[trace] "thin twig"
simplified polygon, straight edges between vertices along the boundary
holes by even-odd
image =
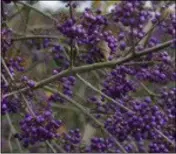
[[[57,142],[52,141],[52,144],[58,148],[56,149],[60,150],[58,151],[62,153],[66,153],[66,152],[61,146],[56,143]]]
[[[70,40],[71,44],[70,42],[70,49],[71,47],[70,52],[71,52],[70,55],[71,64],[70,67],[72,68],[74,64],[73,63],[74,57],[73,56],[73,52],[74,40],[72,37]],[[69,5],[69,9],[70,17],[73,21],[73,11],[72,13],[73,9],[72,11],[72,4],[70,0]]]
[[[105,94],[96,88],[88,82],[78,74],[76,74],[76,75],[80,81],[81,81],[89,87],[95,91],[103,96],[108,100],[114,103],[120,107],[121,108],[129,112],[134,112],[132,110],[126,107],[115,100]]]
[[[50,15],[45,13],[30,5],[26,3],[19,1],[17,1],[17,3],[32,9],[33,10],[39,13],[44,16],[45,16],[54,21],[57,22],[58,20]]]
[[[74,57],[73,56],[73,39],[69,40],[71,41],[70,48],[71,48],[70,51],[70,58],[71,62],[70,67],[73,68],[73,64],[74,66],[73,61]]]
[[[146,87],[145,84],[143,84],[142,82],[140,83],[141,85],[147,93],[151,96],[160,97],[160,95],[156,94]]]
[[[20,10],[18,9],[15,13],[8,17],[7,17],[6,21],[7,20],[9,23],[10,21],[11,20],[24,10],[25,10],[25,9],[24,5]]]
[[[21,17],[23,21],[23,24],[20,24],[20,31],[26,34],[26,31],[29,20],[29,18],[31,10],[30,8],[24,6],[25,8],[24,13],[23,11],[23,16],[20,12]],[[17,8],[19,10],[18,6],[14,1],[14,4]],[[22,45],[22,41],[19,45],[19,49],[20,49]],[[23,26],[21,28],[21,25],[25,25]]]
[[[77,110],[77,108],[71,107],[66,105],[52,104],[52,107],[57,108],[64,109],[71,110],[76,112]]]
[[[155,131],[158,133],[165,139],[170,143],[171,143],[171,144],[174,148],[175,146],[174,140],[173,142],[165,135],[159,130],[158,131],[155,127]]]
[[[21,36],[25,36],[25,34],[24,33],[20,33],[16,31],[12,30],[11,30],[14,35]]]
[[[4,3],[6,3],[2,1],[1,5],[1,9],[2,21],[4,22],[6,19],[6,15],[4,11]]]
[[[22,19],[24,25],[25,24],[26,26],[24,17],[23,15],[25,15],[19,11],[21,10],[19,9],[18,5],[14,2],[15,7],[17,8],[18,12],[20,12],[21,19]],[[24,11],[26,9],[25,7]],[[20,23],[20,25],[21,25],[21,24]]]
[[[134,37],[133,28],[131,26],[131,35],[132,47],[132,53],[135,55],[136,54],[135,47]]]
[[[55,36],[51,35],[53,36],[49,35],[27,35],[25,36],[18,37],[16,38],[12,38],[12,41],[19,41],[31,39],[47,39],[45,38],[51,39],[55,39],[59,40],[61,38],[57,36]],[[22,34],[21,33],[21,35],[22,35]]]
[[[13,148],[11,142],[12,134],[13,133],[9,132],[8,141],[10,152],[11,154],[13,152]]]
[[[16,131],[13,125],[9,115],[7,112],[6,114],[5,114],[10,127],[13,134],[17,133],[16,132]]]
[[[50,141],[46,141],[46,144],[49,146],[53,153],[57,153],[55,149],[53,147],[49,142]]]
[[[24,101],[27,106],[27,108],[31,114],[35,117],[35,114],[30,105],[28,101],[24,95],[25,94],[21,94],[22,97]]]
[[[143,38],[137,41],[134,46],[137,46],[143,39],[144,41],[145,46],[146,45],[148,41],[149,37],[152,32],[156,27],[157,25],[163,21],[164,21],[165,18],[163,18],[160,20],[155,24],[144,34]],[[128,55],[133,49],[133,45],[131,48],[130,46],[130,49],[126,52],[124,56]],[[146,40],[144,40],[144,39],[145,39]]]
[[[5,62],[3,58],[1,56],[1,61],[3,66],[10,77],[11,80],[15,80],[14,79],[12,75]]]
[[[29,31],[40,30],[52,30],[50,29],[54,28],[54,26],[46,25],[35,25],[28,28]]]
[[[12,123],[11,119],[8,113],[5,114],[8,122],[11,130],[13,134],[16,134],[17,131],[16,130]],[[20,151],[20,153],[22,153],[22,149],[19,141],[17,138],[15,140]]]
[[[4,81],[7,86],[8,84],[8,82],[3,74],[1,72],[1,76]]]
[[[136,61],[138,62],[131,62],[123,64],[123,65],[128,66],[141,65],[148,65],[161,64],[161,62],[155,61],[138,61],[140,62]]]
[[[151,37],[153,32],[154,32],[154,28],[158,25],[163,21],[164,21],[166,17],[164,17],[160,19],[157,23],[153,25],[152,21],[149,21],[149,25],[150,27],[147,33],[142,39],[139,43],[141,42],[141,43],[144,47],[145,48],[147,46],[148,42]],[[160,7],[156,10],[160,12],[161,7]],[[163,5],[165,4],[161,4],[161,6]],[[163,3],[162,1],[161,3]],[[163,12],[165,12],[164,10]]]
[[[146,44],[149,38],[148,38],[149,36],[148,35],[150,35],[150,33],[152,33],[152,31],[156,28],[156,26],[158,26],[162,21],[164,21],[165,18],[160,19],[156,24],[153,25],[144,35],[143,38],[136,42],[135,46],[138,45],[141,41],[146,38],[146,40],[144,41],[145,43],[144,44]],[[148,37],[147,37],[148,36]]]
[[[73,13],[72,10],[73,12],[72,8],[73,10],[72,6],[72,2],[70,0],[69,4],[69,8],[70,18],[73,19]]]

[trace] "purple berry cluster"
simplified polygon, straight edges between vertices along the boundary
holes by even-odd
[[[115,53],[117,46],[117,38],[113,35],[112,31],[106,31],[103,29],[108,23],[106,18],[102,15],[101,16],[101,12],[98,14],[93,13],[90,9],[86,9],[83,14],[78,21],[78,18],[77,20],[73,18],[68,20],[63,24],[58,26],[58,30],[65,35],[70,38],[75,39],[76,42],[81,46],[87,46],[90,48],[89,52],[85,53],[83,53],[79,55],[80,59],[87,63],[93,63],[94,61],[98,61],[97,59],[101,58],[102,60],[103,56],[100,51],[100,48],[96,46],[98,46],[98,45],[102,40],[106,42],[111,51],[110,55],[111,54]]]
[[[2,40],[1,41],[2,49],[2,53],[1,66],[1,89],[2,93],[1,108],[1,114],[4,115],[7,113],[17,113],[20,111],[21,107],[21,101],[19,97],[17,96],[14,97],[14,96],[6,98],[3,97],[4,94],[10,92],[8,91],[12,89],[12,85],[14,85],[11,83],[12,78],[14,77],[17,72],[21,72],[24,71],[23,62],[24,60],[19,56],[10,57],[9,59],[8,55],[10,54],[9,51],[11,49],[12,45],[12,30],[6,26],[4,26],[1,30],[1,36]],[[3,61],[3,63],[2,64],[2,59]]]
[[[153,138],[155,137],[153,133],[153,128],[157,128],[159,129],[163,127],[166,123],[168,119],[166,118],[162,112],[160,112],[158,106],[153,106],[152,108],[149,104],[148,105],[149,101],[148,99],[142,102],[135,100],[130,102],[131,106],[133,107],[132,110],[135,111],[135,114],[129,113],[122,113],[118,111],[116,111],[112,117],[113,118],[108,118],[106,122],[105,123],[105,127],[114,135],[122,141],[124,141],[129,135],[133,136],[135,140],[140,140]]]
[[[114,35],[113,37],[112,31],[106,31],[103,33],[105,41],[108,43],[108,47],[110,48],[112,53],[116,53],[115,52],[117,48],[117,39]]]
[[[163,90],[162,88],[161,94],[161,98],[159,102],[159,104],[167,114],[169,117],[170,120],[171,118],[171,123],[173,121],[176,115],[176,111],[175,107],[176,108],[175,104],[176,100],[176,88],[166,89],[165,87]]]
[[[12,41],[11,36],[12,38],[12,33],[11,29],[10,29],[6,27],[5,27],[1,29],[1,44],[2,54],[5,55],[6,53],[10,48],[12,44]]]
[[[155,24],[155,23],[160,21],[162,17],[162,14],[164,11],[165,10],[169,11],[169,9],[171,13],[170,13],[166,19],[167,20],[165,20],[161,22],[160,22],[159,26],[159,30],[162,31],[167,34],[173,37],[174,39],[175,35],[176,31],[175,32],[176,21],[176,17],[174,11],[171,12],[170,8],[168,6],[164,6],[161,10],[162,11],[158,12],[156,11],[153,20],[152,18],[152,23]]]
[[[8,84],[9,74],[9,72],[11,76],[14,77],[15,77],[15,75],[19,72],[23,72],[25,70],[23,66],[23,64],[24,60],[19,56],[18,56],[14,58],[10,58],[7,62],[6,64],[7,66],[2,65],[2,73],[4,74],[4,78],[2,78],[3,80],[1,81],[5,84],[2,85],[7,86],[10,84]],[[9,71],[8,73],[5,67],[8,67],[8,71]],[[4,61],[6,62],[5,59]]]
[[[7,113],[18,113],[20,111],[21,107],[21,102],[19,98],[5,98],[1,100],[1,114],[4,115]]]
[[[67,21],[62,25],[59,25],[58,28],[58,30],[62,32],[62,33],[68,37],[77,39],[80,38],[85,38],[86,36],[86,32],[82,25],[78,24],[76,26],[75,21],[76,20],[70,19]]]
[[[64,150],[69,153],[73,152],[78,149],[79,145],[81,142],[81,134],[79,129],[74,129],[76,130],[69,130],[69,131],[68,133],[64,133],[63,137],[61,142],[62,142],[64,146],[63,147]]]
[[[62,69],[62,70],[68,68],[70,66],[70,62],[69,61],[64,54],[64,50],[62,46],[58,45],[56,47],[55,45],[52,49],[52,52],[53,58],[55,61],[58,67]],[[54,74],[58,73],[56,71],[58,70],[54,70],[53,73]]]
[[[124,66],[119,66],[121,67],[118,67],[108,74],[106,79],[105,80],[103,84],[104,88],[102,89],[102,93],[103,92],[109,96],[113,98],[119,98],[131,91],[135,91],[135,85],[133,81],[128,79],[127,77],[127,73],[129,74],[133,74],[133,71],[129,69]]]
[[[103,153],[107,153],[105,152],[109,153],[115,152],[114,153],[118,152],[116,153],[120,152],[116,146],[115,147],[114,141],[110,138],[94,137],[93,138],[92,136],[90,145],[85,148],[85,151],[88,152],[92,152]]]
[[[28,76],[23,76],[21,79],[22,82],[32,88],[35,87],[36,83],[32,80],[27,77]]]
[[[16,70],[20,72],[23,72],[24,70],[23,64],[24,60],[24,59],[19,56],[18,56],[14,58],[10,58],[8,65],[9,68],[11,72],[11,74],[14,74],[14,70]]]
[[[164,52],[156,54],[151,54],[146,57],[146,60],[153,60],[157,62],[155,63],[160,62],[152,67],[142,67],[138,70],[139,69],[135,68],[136,74],[137,79],[145,81],[148,80],[146,81],[154,82],[160,84],[165,84],[171,81],[175,81],[175,66],[172,65],[172,60],[168,53],[169,52],[164,51]]]
[[[137,40],[141,40],[145,35],[144,27],[145,27],[151,17],[151,10],[145,8],[145,2],[143,1],[136,1],[136,0],[132,2],[130,1],[124,1],[118,5],[117,6],[116,4],[114,9],[112,9],[112,17],[114,22],[120,24],[121,26],[122,24],[124,28],[121,28],[119,35],[118,33],[118,38],[119,42],[118,43],[118,48],[122,51],[126,50],[127,46],[132,46],[132,44],[131,42],[135,43]],[[130,40],[127,39],[130,38]],[[132,38],[132,42],[131,40]]]
[[[103,59],[104,58],[102,53],[101,53],[100,49],[99,49],[96,47],[95,47],[91,49],[90,50],[88,53],[84,53],[80,54],[79,59],[80,57],[80,60],[88,64],[91,64],[95,62],[96,61],[101,61],[98,59]]]
[[[167,109],[171,113],[166,115],[160,108],[158,104],[164,101],[163,94],[154,106],[153,101],[149,96],[142,100],[136,100],[138,99],[133,100],[129,97],[124,99],[123,98],[124,102],[121,101],[122,104],[131,108],[131,109],[135,113],[123,111],[119,109],[116,104],[109,102],[106,104],[102,104],[100,100],[95,97],[90,98],[89,101],[92,101],[97,106],[96,111],[99,115],[103,114],[110,115],[105,121],[105,117],[100,116],[96,117],[104,121],[104,127],[114,136],[122,143],[125,143],[131,135],[133,141],[138,145],[136,150],[132,145],[128,144],[127,146],[123,145],[128,152],[146,152],[147,149],[152,152],[157,152],[174,151],[173,147],[156,132],[155,129],[162,130],[165,136],[167,136],[170,140],[174,141],[174,136],[175,132],[173,119],[175,118],[175,112],[173,103],[176,103],[172,100],[176,98],[174,98],[174,88],[171,92],[172,106],[172,110]],[[149,140],[151,144],[147,145],[144,144],[146,140]],[[95,146],[102,147],[98,143],[98,138]],[[165,96],[169,93],[165,92]],[[160,148],[160,146],[164,147],[166,148]],[[154,144],[154,147],[151,146]],[[100,147],[99,151],[100,150],[102,152]],[[155,145],[155,141],[157,144]]]
[[[115,9],[112,10],[114,21],[119,22],[120,22],[125,26],[130,26],[132,27],[141,29],[141,27],[145,24],[146,24],[150,17],[150,14],[148,9],[147,11],[144,7],[145,2],[143,1],[133,1],[135,2],[128,1],[124,1],[118,5],[115,6]]]
[[[48,48],[49,46],[49,42],[50,44],[51,40],[47,38],[43,40],[43,48]]]
[[[20,121],[20,125],[21,131],[20,133],[15,135],[19,140],[22,140],[24,147],[29,147],[27,146],[32,145],[38,142],[43,142],[45,141],[60,137],[59,136],[58,132],[57,134],[57,129],[59,129],[62,124],[62,121],[58,120],[55,120],[53,116],[51,111],[45,111],[42,113],[37,113],[36,116],[29,114],[26,115],[24,119]]]
[[[86,9],[83,15],[82,25],[86,27],[87,37],[85,41],[83,41],[87,44],[92,46],[93,47],[85,56],[91,57],[89,58],[90,60],[92,56],[92,61],[98,61],[94,58],[100,57],[101,59],[102,55],[100,53],[99,55],[101,49],[98,46],[99,43],[100,45],[102,41],[105,41],[110,49],[110,55],[111,55],[116,52],[117,46],[117,39],[113,34],[111,30],[104,30],[104,27],[108,25],[108,23],[107,18],[102,15],[101,16],[101,11],[98,15],[93,13],[90,9]],[[99,52],[96,54],[97,50]],[[91,60],[87,61],[90,63],[89,61]]]
[[[150,142],[149,148],[149,152],[152,153],[168,153],[169,152],[168,145],[165,145],[167,144],[162,141],[156,141],[151,143]]]
[[[61,89],[66,96],[71,97],[73,96],[73,88],[75,84],[76,80],[74,76],[70,76],[68,77],[62,77],[59,81],[58,85],[59,89]],[[56,93],[52,95],[51,96],[49,99],[51,101],[57,102],[57,101],[61,103],[62,103],[66,102],[60,97],[58,93]]]

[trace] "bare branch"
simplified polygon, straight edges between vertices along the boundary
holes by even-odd
[[[57,74],[42,80],[36,84],[34,88],[26,87],[23,88],[16,91],[11,92],[4,95],[3,98],[13,95],[20,92],[24,92],[28,90],[35,89],[39,88],[58,79],[59,78],[66,76],[71,75],[78,73],[82,73],[87,72],[93,70],[102,69],[100,68],[115,67],[117,65],[119,65],[124,64],[124,63],[135,59],[148,54],[160,51],[165,48],[168,47],[176,41],[176,39],[174,39],[163,43],[151,48],[149,48],[135,54],[136,55],[131,54],[127,55],[127,56],[116,61],[101,62],[88,65],[81,66],[77,67],[74,67],[70,69],[65,70]]]
[[[115,100],[105,94],[96,88],[84,79],[79,75],[77,73],[76,75],[78,78],[80,80],[89,87],[95,91],[103,96],[108,100],[114,103],[125,110],[130,112],[134,112],[132,110],[126,107]]]
[[[41,14],[42,15],[47,17],[53,21],[57,22],[57,19],[48,14],[45,13],[30,5],[26,3],[19,1],[17,3],[32,9],[33,10]]]
[[[8,113],[5,114],[10,127],[12,133],[15,134],[16,134],[17,131],[16,130],[12,123],[11,119]],[[22,151],[22,149],[20,143],[18,139],[16,139],[16,142],[18,147],[20,151],[21,153]]]
[[[12,38],[12,41],[19,41],[31,39],[46,39],[44,38],[53,39],[57,39],[57,40],[61,39],[61,38],[57,36],[43,35],[28,35],[19,37],[16,38]],[[24,34],[19,34],[22,35]]]

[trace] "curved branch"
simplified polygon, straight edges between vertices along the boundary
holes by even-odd
[[[148,88],[145,84],[141,82],[140,85],[141,83],[141,85],[147,93],[151,96],[160,97],[160,95],[159,94],[155,94],[154,92],[149,89]]]
[[[45,16],[54,21],[57,22],[58,20],[50,15],[43,12],[34,7],[33,6],[23,2],[19,1],[15,2],[19,4],[20,4],[29,8],[35,11],[44,16]]]
[[[132,112],[134,112],[132,110],[126,107],[115,100],[108,96],[104,93],[99,90],[92,85],[90,84],[92,83],[90,83],[83,78],[78,74],[76,74],[76,75],[80,81],[81,81],[89,87],[95,91],[103,96],[108,100],[116,104],[120,107],[127,111]]]
[[[82,73],[93,70],[110,67],[115,67],[116,65],[120,65],[140,57],[148,54],[151,53],[157,52],[165,48],[170,46],[170,45],[176,41],[176,39],[174,39],[163,43],[151,48],[149,48],[135,54],[136,55],[131,54],[127,55],[127,56],[116,61],[103,62],[95,63],[93,64],[76,67],[74,67],[70,69],[65,70],[55,75],[53,75],[36,83],[35,87],[31,88],[29,87],[25,87],[16,91],[14,91],[4,95],[3,98],[13,95],[20,92],[24,92],[32,89],[36,89],[42,87],[47,84],[52,82],[58,79],[59,78],[70,75],[73,75],[77,73]]]
[[[18,132],[16,130],[12,123],[11,119],[8,113],[5,114],[10,127],[12,133],[15,134]],[[16,137],[15,142],[16,140],[17,145],[19,148],[20,152],[22,152],[22,148],[18,139]]]
[[[23,36],[15,38],[12,38],[12,41],[18,41],[32,39],[46,39],[44,38],[53,39],[59,39],[61,38],[57,36],[43,35],[26,35],[28,36]],[[22,34],[21,33],[21,35],[22,35]]]

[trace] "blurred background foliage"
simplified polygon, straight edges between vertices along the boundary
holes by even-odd
[[[34,43],[29,40],[15,42],[14,46],[10,49],[9,56],[14,56],[21,55],[25,60],[23,64],[27,71],[17,74],[16,79],[15,77],[16,82],[20,82],[18,78],[22,75],[26,75],[30,78],[39,81],[51,75],[53,69],[57,67],[56,62],[52,58],[50,54],[52,47],[43,49],[42,44],[43,39],[36,39]],[[25,6],[20,5],[18,4],[12,3],[4,6],[7,13],[7,22],[8,26],[12,29],[14,38],[15,37],[26,35],[38,35],[42,34],[51,35],[61,37],[61,35],[54,26],[54,24],[52,21],[33,10]],[[61,129],[57,130],[60,132],[65,132],[70,129],[80,128],[84,139],[86,143],[90,137],[96,134],[100,136],[101,131],[95,129],[91,126],[91,122],[76,108],[69,104],[63,105],[58,102],[53,104],[54,114],[57,119],[62,119],[64,123]],[[25,1],[25,3],[32,5],[42,11],[51,14],[53,17],[57,18],[60,23],[63,23],[68,17],[68,8],[65,7],[67,1],[35,1]],[[83,11],[85,7],[89,7],[94,10],[98,9],[98,8],[102,10],[103,14],[109,13],[115,3],[120,3],[120,1],[105,1],[98,0],[94,1],[76,1],[79,5],[77,13],[75,11],[75,16],[79,15]],[[85,108],[89,107],[87,100],[88,97],[95,95],[95,92],[93,91],[84,84],[83,85],[78,79],[74,88],[74,95],[73,99],[79,103],[84,104]],[[9,152],[10,148],[9,137],[11,141],[11,145],[13,148],[13,152],[18,152],[14,140],[15,140],[13,136],[10,132],[6,118],[2,116],[2,152]],[[101,83],[105,76],[105,74],[102,70],[98,70],[85,73],[81,76],[83,77],[98,89],[102,88],[101,87]],[[36,100],[35,104],[41,105],[46,103],[48,97],[52,94],[46,91],[45,93],[41,90],[37,90],[36,95],[40,96],[41,100]],[[29,149],[30,152],[42,152],[46,151],[46,146],[41,144]],[[18,131],[18,123],[22,116],[16,114],[12,117],[13,123]],[[146,93],[143,89],[139,89],[139,92],[135,95],[145,95]],[[151,89],[154,89],[154,85],[150,85],[146,83]],[[55,10],[50,4],[54,2]],[[118,27],[115,27],[116,31],[118,31]],[[60,41],[56,42],[54,43],[63,43]],[[28,151],[24,149],[23,152],[28,152]],[[35,43],[35,47],[31,44]]]

